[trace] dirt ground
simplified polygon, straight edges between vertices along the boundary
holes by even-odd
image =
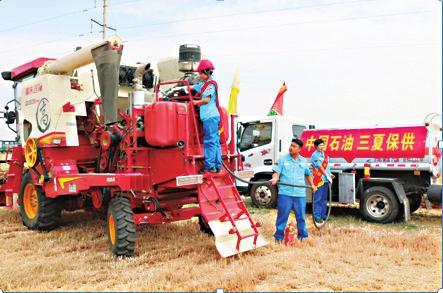
[[[360,220],[356,208],[336,207],[328,227],[317,236],[313,236],[310,214],[308,220],[311,234],[309,239],[291,247],[274,244],[272,240],[268,246],[232,258],[222,259],[217,255],[212,238],[200,233],[196,220],[151,227],[138,228],[136,257],[124,259],[114,258],[108,249],[104,220],[97,217],[87,217],[82,212],[64,213],[62,227],[46,234],[27,230],[21,223],[18,211],[0,209],[0,288],[5,291],[158,291],[213,291],[217,288],[223,288],[227,291],[435,291],[441,287],[442,252],[441,211],[422,209],[413,214],[411,222],[385,225],[371,224]],[[263,224],[262,232],[268,240],[272,239],[276,210],[251,209],[251,213]]]

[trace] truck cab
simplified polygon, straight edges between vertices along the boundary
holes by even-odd
[[[237,121],[237,132],[238,150],[242,155],[244,170],[251,170],[255,173],[251,181],[266,181],[271,178],[273,166],[280,156],[288,152],[289,146],[293,137],[300,137],[303,131],[308,128],[314,128],[314,126],[309,126],[296,121],[288,117],[282,116],[268,116],[264,118],[250,117]],[[244,192],[250,195],[255,205],[265,207],[272,207],[276,205],[277,195],[277,190],[273,186],[269,186],[265,184],[250,186],[244,183],[238,182],[237,187]]]

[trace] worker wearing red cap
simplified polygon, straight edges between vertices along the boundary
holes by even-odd
[[[192,88],[200,95],[201,99],[197,100],[194,100],[194,105],[199,106],[200,120],[202,121],[204,133],[204,161],[205,165],[202,172],[220,172],[222,163],[221,156],[220,136],[219,131],[220,117],[218,105],[217,86],[216,82],[212,78],[213,69],[215,69],[211,61],[207,60],[201,60],[196,71],[197,71],[202,82],[193,85]]]

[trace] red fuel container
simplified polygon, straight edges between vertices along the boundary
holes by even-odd
[[[188,112],[187,105],[183,103],[171,102],[157,102],[147,106],[145,109],[144,117],[145,139],[149,145],[160,147],[176,146],[179,141],[185,142]]]

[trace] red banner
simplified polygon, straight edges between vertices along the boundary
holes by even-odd
[[[315,150],[314,141],[319,138],[325,141],[327,155],[333,158],[343,158],[350,163],[356,158],[423,158],[425,153],[427,130],[425,126],[416,126],[414,127],[376,128],[348,129],[320,130],[306,130],[302,133],[301,138],[304,142],[304,146],[301,154],[306,157],[310,157]]]

